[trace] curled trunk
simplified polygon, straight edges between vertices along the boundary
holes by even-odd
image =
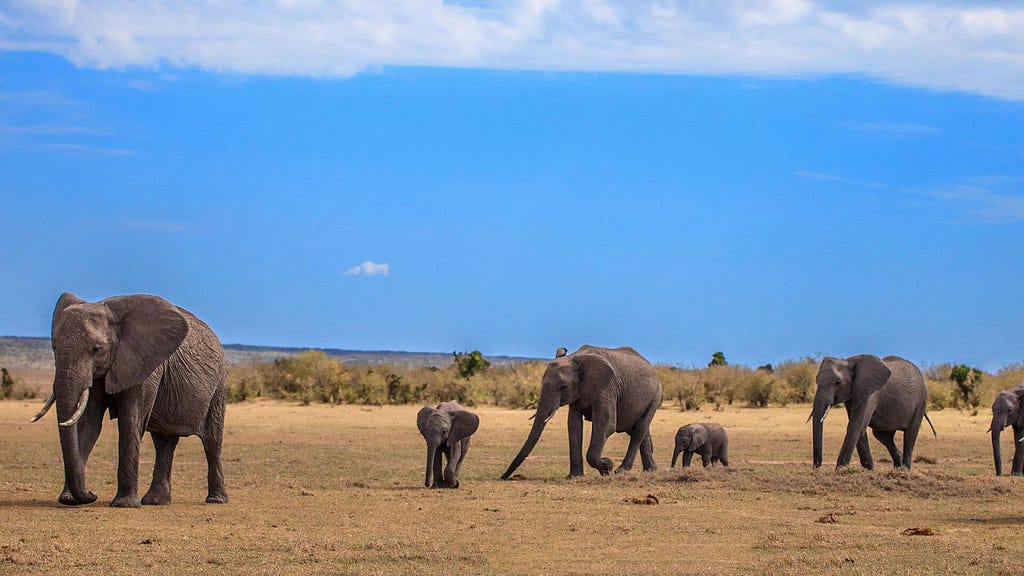
[[[546,423],[546,418],[542,416],[539,408],[534,420],[530,433],[524,444],[506,471],[501,477],[503,479],[508,479],[522,463],[530,453],[540,438]]]

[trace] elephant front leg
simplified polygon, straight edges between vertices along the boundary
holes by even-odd
[[[873,465],[867,444],[866,431],[870,415],[865,406],[851,407],[848,403],[847,410],[849,420],[844,440],[837,459],[836,469],[849,466],[855,447],[858,451],[863,466],[867,462],[866,468],[870,469]]]
[[[612,471],[614,465],[611,459],[603,456],[603,449],[610,432],[602,428],[595,422],[592,430],[591,441],[587,453],[587,461],[590,466],[596,469],[602,476],[609,475]]]
[[[1014,454],[1011,469],[1011,475],[1018,476],[1024,474],[1024,442],[1021,441],[1024,436],[1024,427],[1013,426],[1014,434]]]
[[[444,488],[443,463],[442,459],[446,454],[448,449],[444,447],[440,447],[436,450],[433,465],[433,479],[431,488]]]
[[[860,437],[857,442],[856,448],[861,465],[865,470],[873,470],[873,459],[870,450],[869,441],[866,430],[860,435]]]
[[[713,463],[713,459],[711,450],[709,446],[705,444],[705,446],[701,448],[700,454],[702,462],[703,467],[707,468]]]
[[[141,502],[138,496],[138,476],[139,450],[143,432],[142,427],[130,411],[121,409],[118,420],[119,441],[118,450],[117,494],[110,504],[113,507],[141,507]]]
[[[687,450],[683,452],[683,457],[682,468],[686,468],[690,467],[694,453],[693,451]]]
[[[166,505],[171,503],[171,485],[170,481],[174,452],[179,440],[178,436],[160,434],[151,432],[155,448],[155,461],[151,486],[140,502],[144,505]]]
[[[570,470],[567,478],[582,477],[585,475],[584,471],[582,450],[583,440],[583,417],[582,410],[575,404],[570,404],[568,416],[568,438],[569,450]]]
[[[444,471],[444,479],[443,483],[444,487],[455,489],[459,487],[459,480],[458,473],[463,455],[463,442],[456,442],[450,448],[447,465]]]

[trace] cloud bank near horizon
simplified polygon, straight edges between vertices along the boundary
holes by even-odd
[[[127,3],[80,0],[11,0],[0,7],[0,51],[42,51],[59,55],[84,68],[157,67],[196,68],[221,73],[342,78],[387,66],[424,66],[549,71],[589,71],[768,76],[860,75],[890,83],[936,90],[953,90],[1012,100],[1024,100],[1024,6],[1012,1],[818,2],[807,0],[725,0],[713,3],[690,0],[473,0],[455,1],[427,0],[280,0],[255,3],[144,1]]]

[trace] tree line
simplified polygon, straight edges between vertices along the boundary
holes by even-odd
[[[494,367],[477,351],[453,354],[453,362],[445,367],[410,367],[383,365],[348,365],[320,351],[312,350],[270,361],[256,361],[229,366],[230,400],[235,402],[257,397],[307,403],[382,405],[389,404],[435,404],[442,401],[455,400],[467,406],[486,405],[520,409],[534,407],[540,393],[541,378],[547,361],[524,362]],[[717,352],[705,367],[655,366],[663,387],[663,403],[681,410],[708,408],[722,409],[727,406],[764,407],[810,402],[813,398],[819,359],[809,357],[787,360],[775,366],[768,364],[754,368],[729,364],[722,352]],[[999,390],[1011,388],[1024,380],[1024,364],[1013,364],[991,374],[967,365],[942,364],[923,368],[929,390],[929,410],[940,410],[949,407],[976,411],[982,404],[990,404]]]

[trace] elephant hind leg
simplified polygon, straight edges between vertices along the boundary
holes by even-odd
[[[226,388],[221,387],[215,395],[206,419],[204,432],[201,436],[208,465],[208,495],[206,499],[206,503],[228,503],[228,496],[225,486],[221,460],[221,453],[223,438],[223,428],[226,397]]]
[[[150,432],[155,448],[155,461],[151,486],[140,502],[144,505],[165,505],[171,503],[171,484],[170,479],[174,453],[180,437],[173,435],[167,435]]]
[[[640,453],[644,471],[655,471],[657,468],[654,458],[654,454],[653,443],[649,431],[645,436],[640,446]]]
[[[650,438],[650,424],[660,403],[660,396],[657,402],[652,402],[648,408],[629,432],[630,441],[623,461],[616,473],[630,470],[633,465],[637,451],[640,450],[644,471],[656,471],[653,455],[653,444]]]
[[[727,445],[727,441],[724,439],[718,451],[717,456],[718,460],[722,463],[723,466],[729,466],[728,459]]]
[[[872,434],[885,446],[889,453],[893,463],[894,468],[899,468],[903,463],[903,457],[896,445],[894,439],[895,435],[895,431],[872,430]]]

